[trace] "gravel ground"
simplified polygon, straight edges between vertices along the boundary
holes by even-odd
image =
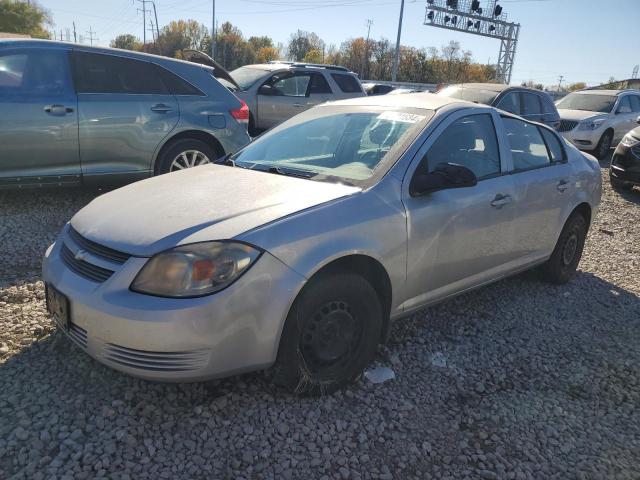
[[[606,183],[601,213],[592,226],[578,276],[571,284],[558,287],[538,282],[534,274],[528,273],[468,294],[418,314],[394,327],[389,345],[381,349],[376,365],[392,367],[397,377],[379,385],[363,380],[343,392],[319,399],[293,397],[270,386],[263,372],[207,383],[176,385],[154,384],[122,375],[93,361],[53,329],[46,313],[39,273],[42,254],[67,219],[98,193],[75,191],[0,192],[0,478],[236,478],[523,479],[640,479],[640,191],[618,195]]]

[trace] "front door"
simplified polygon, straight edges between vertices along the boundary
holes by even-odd
[[[312,72],[287,72],[274,74],[258,91],[257,99],[258,105],[258,115],[257,126],[261,129],[268,129],[313,106],[308,95]]]
[[[80,165],[78,151],[77,100],[71,81],[68,53],[67,49],[39,48],[14,48],[0,51],[0,150],[0,185],[51,184],[71,184],[80,182]]]
[[[149,62],[114,55],[75,51],[74,56],[74,79],[78,93],[80,155],[84,175],[150,172],[152,168],[154,152],[177,124],[180,116],[178,102],[163,83],[156,66]]]
[[[403,306],[408,310],[496,278],[509,269],[514,259],[513,252],[514,185],[511,177],[505,174],[508,165],[502,160],[495,127],[497,116],[491,111],[473,114],[469,110],[455,113],[435,130],[418,155],[419,163],[415,171],[432,171],[438,163],[456,163],[470,168],[479,179],[475,187],[443,190],[413,198],[406,187],[403,201],[406,207],[408,227],[407,300]],[[411,178],[405,178],[406,184]]]

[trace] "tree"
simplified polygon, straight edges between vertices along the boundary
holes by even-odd
[[[585,82],[577,82],[569,85],[567,88],[568,91],[573,92],[573,91],[585,89],[587,85],[586,84]]]
[[[255,63],[266,63],[266,62],[278,60],[280,57],[278,49],[274,47],[262,47],[256,52],[255,59]]]
[[[123,34],[119,35],[110,42],[110,46],[113,48],[117,48],[129,50],[141,50],[142,46],[141,42],[138,38],[131,34]]]
[[[203,50],[207,42],[210,44],[207,27],[195,20],[179,20],[177,21],[171,21],[167,26],[163,27],[157,40],[158,48],[154,49],[151,47],[143,49],[146,51],[160,50],[163,55],[180,58],[182,50],[189,49]]]
[[[0,31],[8,33],[22,34],[37,38],[50,38],[49,33],[46,28],[51,23],[50,13],[34,1],[28,2],[15,2],[12,0],[0,0]]]
[[[303,61],[306,55],[312,50],[317,50],[324,51],[325,44],[316,33],[299,30],[291,35],[288,47],[288,57],[294,61]]]
[[[304,62],[310,63],[314,63],[319,64],[323,62],[323,53],[321,50],[317,49],[311,49],[311,50],[307,52],[307,53],[303,59]]]

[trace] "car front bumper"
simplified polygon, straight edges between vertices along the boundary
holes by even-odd
[[[600,139],[604,131],[603,127],[595,130],[578,130],[577,126],[571,130],[561,133],[562,136],[579,149],[587,151],[594,150],[597,146]]]
[[[640,185],[640,144],[633,147],[629,147],[622,144],[619,144],[616,148],[612,157],[609,173],[611,177],[623,182],[631,183],[636,185]]]
[[[98,284],[71,270],[61,255],[62,245],[75,252],[79,248],[65,232],[47,251],[43,263],[43,280],[69,298],[70,325],[66,333],[79,346],[98,361],[123,372],[148,380],[181,382],[206,380],[267,367],[275,361],[282,327],[295,296],[306,280],[269,253],[265,251],[252,267],[230,287],[209,296],[189,299],[175,299],[151,296],[132,292],[128,287],[148,258],[131,257],[104,282]],[[98,263],[99,259],[88,258],[89,262]]]

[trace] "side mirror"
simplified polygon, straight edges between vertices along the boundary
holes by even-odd
[[[432,192],[445,189],[471,187],[477,185],[477,177],[469,168],[455,163],[440,163],[435,168],[433,172],[427,173],[419,173],[414,176],[410,184],[410,192],[411,196],[422,196]]]
[[[262,85],[258,90],[257,94],[258,93],[260,95],[265,95],[270,96],[274,95],[274,91],[272,87],[269,85]]]

